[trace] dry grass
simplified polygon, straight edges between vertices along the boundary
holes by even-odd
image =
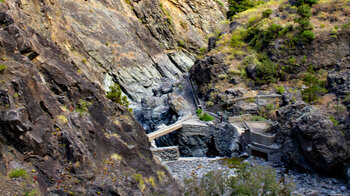
[[[346,0],[321,0],[318,4],[314,5],[312,9],[313,16],[311,19],[311,23],[313,24],[316,35],[318,35],[324,32],[329,32],[333,30],[337,25],[340,31],[342,25],[350,21],[350,1]]]
[[[280,0],[276,1],[271,1],[256,8],[250,9],[236,15],[234,19],[239,25],[234,32],[223,35],[220,39],[217,44],[219,46],[206,55],[211,55],[219,53],[225,55],[224,63],[229,66],[229,71],[227,79],[221,80],[214,84],[218,91],[216,92],[223,92],[230,88],[239,86],[247,89],[247,83],[243,82],[238,85],[233,85],[228,82],[233,75],[238,75],[243,64],[242,62],[245,57],[252,53],[246,43],[242,45],[238,44],[238,46],[234,48],[230,46],[232,35],[238,35],[246,28],[249,21],[260,20],[260,24],[264,27],[268,28],[272,24],[277,24],[284,26],[291,24],[295,27],[299,26],[293,20],[298,17],[296,7],[289,6],[287,0]],[[337,28],[337,32],[341,30],[342,25],[350,21],[350,0],[321,0],[319,3],[313,6],[312,11],[313,15],[310,20],[314,28],[313,30],[317,36],[323,34],[331,36],[331,31]],[[277,83],[296,91],[295,87],[303,86],[303,82],[299,79]],[[268,9],[273,9],[273,14],[268,18],[262,19],[262,12]],[[248,91],[246,96],[253,96],[257,93],[253,91]],[[270,85],[265,88],[271,91],[274,87],[274,85]],[[324,97],[325,101],[330,97]],[[320,105],[324,105],[323,101]],[[297,78],[302,78],[302,74],[301,76]]]

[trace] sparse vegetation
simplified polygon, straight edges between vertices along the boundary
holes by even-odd
[[[168,10],[164,7],[163,3],[160,3],[159,5],[162,11],[165,15],[167,17],[167,21],[172,27],[173,25],[173,20]]]
[[[77,105],[76,111],[80,113],[80,115],[84,115],[87,111],[88,113],[88,105],[91,105],[91,103],[81,99],[79,101],[78,107]]]
[[[58,123],[63,124],[68,124],[68,120],[66,116],[62,115],[58,115],[57,118]]]
[[[261,84],[275,83],[277,80],[276,81],[277,75],[277,65],[272,62],[268,57],[264,57],[260,64],[258,64],[256,68],[257,70],[257,72],[256,83]]]
[[[131,6],[131,4],[130,0],[124,0],[127,4]]]
[[[183,29],[187,30],[188,28],[188,24],[184,21],[180,21],[180,25]]]
[[[201,178],[198,178],[193,174],[192,178],[185,179],[185,195],[215,195],[219,196],[224,195],[290,195],[292,191],[294,186],[290,179],[284,179],[279,182],[277,180],[277,172],[272,168],[267,166],[265,167],[261,166],[253,167],[247,164],[239,163],[237,169],[237,175],[229,175],[227,171],[225,170],[210,171]]]
[[[212,116],[206,113],[202,113],[204,112],[200,109],[197,109],[196,111],[197,115],[201,121],[213,121],[215,118]]]
[[[329,118],[330,120],[333,124],[333,125],[337,127],[339,124],[339,122],[335,119],[336,118],[332,115],[331,114]]]
[[[21,178],[19,177],[25,178],[29,175],[28,174],[24,169],[15,169],[13,170],[9,173],[9,177],[12,178]]]
[[[228,2],[229,6],[229,10],[227,13],[227,18],[230,19],[236,14],[244,11],[250,8],[252,8],[256,6],[264,4],[265,2],[261,0],[229,0]]]
[[[220,6],[224,7],[225,6],[224,3],[219,0],[215,0],[215,2],[219,4]]]
[[[7,66],[6,66],[2,64],[0,66],[0,73],[7,69]]]
[[[267,119],[261,116],[255,115],[253,115],[252,121],[267,121]]]
[[[277,87],[276,88],[276,93],[279,94],[284,94],[282,93],[286,91],[285,90],[284,86],[279,86]]]
[[[299,28],[298,26],[299,31],[297,35],[293,40],[297,43],[307,43],[313,40],[315,37],[314,33],[311,31],[313,28],[310,21],[310,17],[312,16],[311,9],[312,4],[317,4],[318,0],[298,0],[297,3],[298,9],[297,7],[297,12],[299,16],[299,18],[295,18],[294,21],[299,24]]]
[[[128,101],[126,96],[122,95],[122,93],[120,85],[115,83],[114,86],[111,86],[109,87],[110,91],[108,91],[106,97],[114,102],[122,105],[126,107],[130,113],[133,111],[131,110],[133,109],[129,108],[129,101]]]
[[[184,48],[185,46],[185,42],[182,40],[178,40],[178,44],[180,48],[181,47]]]
[[[327,92],[327,91],[325,88],[325,83],[321,81],[320,80],[317,76],[315,72],[315,71],[312,70],[312,67],[310,67],[309,66],[308,71],[303,79],[304,84],[308,87],[302,91],[302,97],[305,102],[309,103],[313,103],[318,100],[321,95]]]
[[[143,179],[143,176],[140,174],[134,174],[132,177],[138,182],[138,186],[142,193],[143,191],[144,193],[144,191],[146,188],[145,183]]]
[[[160,182],[165,178],[165,173],[162,171],[158,170],[157,173],[158,178]]]
[[[265,18],[269,18],[270,16],[273,12],[271,9],[267,9],[269,10],[265,10],[262,14],[262,17]]]
[[[350,27],[350,21],[342,25],[342,29],[344,29]]]

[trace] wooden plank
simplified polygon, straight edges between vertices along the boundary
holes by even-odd
[[[155,139],[177,130],[183,127],[183,122],[187,120],[188,120],[193,117],[192,115],[188,115],[183,118],[183,119],[172,125],[166,127],[154,132],[147,134],[148,137],[150,142],[151,142]]]

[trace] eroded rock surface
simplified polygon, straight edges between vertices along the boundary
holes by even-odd
[[[283,152],[287,161],[291,165],[295,165],[307,170],[311,170],[313,167],[320,170],[328,172],[332,171],[337,172],[340,176],[349,163],[350,157],[349,151],[350,143],[343,137],[341,133],[333,124],[329,119],[329,117],[314,107],[298,101],[297,103],[280,108],[277,113],[279,124],[279,138],[278,143],[281,144]]]
[[[90,79],[103,86],[106,91],[113,82],[118,82],[130,99],[136,102],[141,100],[143,96],[152,94],[152,88],[160,84],[162,78],[164,77],[171,81],[182,75],[193,63],[193,56],[190,52],[205,46],[205,36],[219,28],[221,24],[217,22],[225,19],[225,7],[213,0],[201,1],[179,1],[157,0],[137,1],[131,0],[103,1],[91,0],[82,2],[69,0],[58,1],[54,0],[37,2],[29,0],[7,1],[0,5],[2,11],[7,10],[13,20],[26,26],[30,26],[32,30],[49,42],[54,43],[57,49],[69,57],[69,61],[79,68],[79,72],[87,75]],[[38,56],[36,49],[30,49],[25,45],[31,42],[31,39],[20,38],[25,39],[19,50],[31,58]],[[45,63],[39,56],[37,59],[39,64]],[[10,22],[5,17],[4,23]]]
[[[50,1],[51,6],[35,1],[10,1],[6,4],[0,3],[0,48],[1,63],[7,66],[0,74],[0,158],[1,163],[0,170],[2,176],[7,176],[16,169],[24,169],[29,176],[30,188],[22,187],[26,185],[17,181],[22,179],[12,179],[17,183],[9,183],[9,190],[5,190],[0,194],[19,195],[26,194],[20,190],[37,190],[43,195],[66,195],[70,194],[83,195],[135,195],[150,194],[181,195],[181,189],[167,171],[153,159],[145,132],[125,108],[106,99],[104,90],[98,83],[92,82],[93,76],[89,77],[88,73],[95,74],[99,72],[80,71],[78,58],[82,58],[78,47],[73,51],[68,47],[69,53],[61,45],[71,43],[69,39],[59,38],[60,42],[57,46],[51,36],[42,32],[50,32],[52,36],[59,37],[68,34],[73,37],[79,36],[87,42],[75,45],[88,44],[96,46],[81,34],[74,34],[73,31],[78,31],[78,24],[71,20],[51,20],[59,27],[56,29],[46,23],[51,14],[55,17],[64,14],[66,19],[69,11],[71,17],[84,18],[92,24],[97,24],[98,13],[95,18],[84,15],[90,13],[85,4],[95,3],[96,8],[92,11],[102,14],[109,11],[98,8],[104,3],[90,2],[79,2],[80,6],[76,6],[78,2],[60,1]],[[37,12],[46,15],[41,21],[32,14]],[[79,30],[86,35],[93,29],[93,25],[88,28]],[[77,25],[77,29],[70,29],[64,24]],[[32,12],[28,17],[25,11],[29,11],[30,7]],[[121,5],[116,3],[109,2],[117,7]],[[71,52],[77,55],[68,56]],[[28,24],[34,25],[33,29]],[[87,70],[90,66],[84,66]],[[54,31],[59,29],[63,32]]]

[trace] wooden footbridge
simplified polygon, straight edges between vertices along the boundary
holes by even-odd
[[[173,124],[160,129],[154,132],[147,134],[148,137],[150,142],[152,143],[153,140],[160,137],[175,131],[181,129],[183,126],[185,122],[189,124],[198,122],[198,117],[190,114],[190,115],[185,116],[183,119]],[[187,76],[186,79],[191,89],[193,99],[196,109],[203,109],[201,105],[200,101],[196,92],[192,81],[190,76]]]
[[[187,115],[181,120],[173,124],[160,129],[154,132],[147,134],[149,141],[151,142],[155,139],[170,133],[182,128],[184,123],[184,122],[192,120],[198,118],[191,115]]]

